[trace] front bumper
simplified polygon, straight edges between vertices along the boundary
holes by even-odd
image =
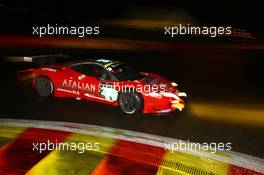
[[[155,100],[158,100],[154,103],[155,102],[145,104],[144,108],[143,113],[155,113],[159,114],[170,113],[177,110],[178,111],[183,111],[186,106],[184,99],[188,96],[187,95],[185,92],[178,92],[177,94],[175,93],[165,92],[161,94],[163,97]]]
[[[184,101],[180,99],[181,100],[173,100],[171,103],[171,107],[180,110],[178,111],[182,111],[185,107]]]
[[[177,94],[171,93],[163,93],[164,96],[170,98],[169,100],[170,102],[170,107],[178,110],[181,111],[185,108],[185,102],[180,98],[186,98],[187,96],[188,95],[184,92],[178,92]]]

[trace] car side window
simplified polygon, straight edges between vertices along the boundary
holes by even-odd
[[[93,76],[97,78],[97,79],[104,80],[110,80],[110,77],[107,71],[102,67],[98,65],[94,65],[95,67],[94,68],[94,72]]]
[[[78,72],[82,74],[84,74],[88,76],[92,76],[98,79],[103,80],[109,80],[110,78],[110,77],[107,71],[102,67],[98,65],[94,64],[81,64],[73,66],[72,65],[72,69],[73,69]]]
[[[82,74],[88,75],[89,76],[93,76],[94,65],[90,64],[80,64],[72,66],[72,70],[73,69],[78,72]]]

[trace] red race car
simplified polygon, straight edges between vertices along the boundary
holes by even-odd
[[[56,97],[70,97],[78,99],[76,100],[84,99],[108,104],[118,106],[125,114],[134,114],[138,112],[147,113],[155,113],[159,114],[172,112],[176,110],[181,111],[185,108],[185,103],[183,100],[187,95],[183,92],[179,92],[176,82],[171,82],[160,76],[152,73],[140,72],[122,62],[103,59],[97,60],[87,60],[81,61],[58,65],[47,65],[37,68],[23,70],[22,72],[30,72],[33,76],[33,87],[40,96],[45,97],[53,96]]]

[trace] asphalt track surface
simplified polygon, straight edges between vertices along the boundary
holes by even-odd
[[[171,54],[135,53],[110,54],[104,53],[111,58],[117,58],[134,66],[141,70],[157,73],[177,82],[190,96],[190,109],[186,114],[176,113],[168,115],[154,115],[150,114],[146,115],[140,114],[133,116],[124,114],[114,107],[106,105],[82,100],[78,101],[74,99],[52,99],[44,100],[37,98],[33,92],[31,92],[27,82],[17,84],[16,75],[16,71],[19,66],[14,63],[1,62],[1,86],[0,117],[5,118],[28,119],[72,122],[111,127],[153,134],[202,143],[221,142],[231,142],[233,151],[239,152],[259,157],[264,158],[264,135],[263,108],[264,104],[263,97],[263,70],[260,69],[264,66],[263,53],[236,50],[231,52],[204,52]],[[82,52],[81,56],[93,55],[102,57],[102,54],[98,55],[94,53]],[[211,108],[212,103],[219,107],[217,110],[212,110],[208,112],[206,109]],[[244,110],[249,110],[245,112],[239,112]],[[79,53],[77,50],[74,54]]]

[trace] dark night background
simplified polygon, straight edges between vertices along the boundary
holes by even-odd
[[[73,24],[96,24],[99,20],[116,19],[125,19],[134,18],[135,14],[139,14],[140,18],[155,18],[155,16],[163,16],[163,19],[175,19],[179,16],[181,17],[186,15],[190,16],[202,24],[231,26],[248,30],[252,35],[259,39],[264,36],[262,35],[263,27],[263,19],[262,6],[254,0],[224,0],[220,1],[202,0],[196,1],[188,0],[184,1],[164,0],[154,0],[114,1],[104,1],[100,0],[94,1],[82,1],[78,0],[72,1],[53,1],[49,0],[45,1],[25,0],[18,1],[10,0],[2,0],[0,3],[0,9],[1,33],[24,34],[31,34],[32,30],[31,27],[40,24],[55,23],[68,25]],[[113,32],[105,32],[106,35],[114,35],[119,38],[118,32],[111,31]],[[128,13],[132,12],[134,16]]]
[[[190,104],[216,104],[224,108],[227,104],[231,109],[256,111],[263,115],[264,84],[263,71],[264,63],[263,28],[263,7],[259,1],[249,0],[224,0],[220,1],[204,0],[195,1],[189,0],[159,0],[105,1],[100,0],[90,1],[82,1],[22,0],[18,1],[10,0],[1,0],[0,5],[0,60],[5,56],[24,56],[61,53],[70,55],[74,58],[101,58],[118,59],[132,65],[138,69],[144,71],[154,72],[178,83],[180,87],[186,91],[190,99]],[[44,101],[31,97],[31,92],[26,91],[16,82],[17,70],[23,68],[24,64],[1,61],[0,66],[1,92],[0,117],[7,118],[66,121],[98,125],[137,131],[197,142],[232,142],[232,149],[236,151],[264,158],[263,141],[264,136],[263,127],[263,118],[259,117],[262,122],[257,121],[253,124],[246,120],[252,121],[254,116],[249,115],[236,121],[230,122],[229,119],[238,117],[241,113],[232,111],[226,114],[219,109],[220,112],[213,114],[218,119],[200,118],[191,112],[183,115],[176,113],[167,116],[145,115],[140,114],[135,117],[128,117],[115,108],[105,105],[82,101],[55,99]],[[216,38],[185,36],[174,38],[164,38],[162,25],[157,28],[147,28],[127,27],[108,24],[109,21],[127,20],[129,25],[131,21],[138,19],[146,20],[171,21],[174,26],[173,21],[182,20],[200,25],[215,26],[231,26],[239,29],[243,29],[250,33],[255,39],[249,39],[232,37],[224,38]],[[50,38],[44,42],[52,41],[51,45],[42,45],[43,39],[32,35],[32,26],[47,25],[48,23],[62,25],[99,25],[102,33],[95,40],[101,48],[89,48],[90,38],[69,38],[65,36],[55,36],[63,41],[55,41]],[[121,42],[126,49],[114,47]],[[135,41],[149,41],[145,43],[134,42],[133,48],[130,43]],[[165,49],[159,45],[165,44]],[[66,41],[69,45],[62,45]]]

